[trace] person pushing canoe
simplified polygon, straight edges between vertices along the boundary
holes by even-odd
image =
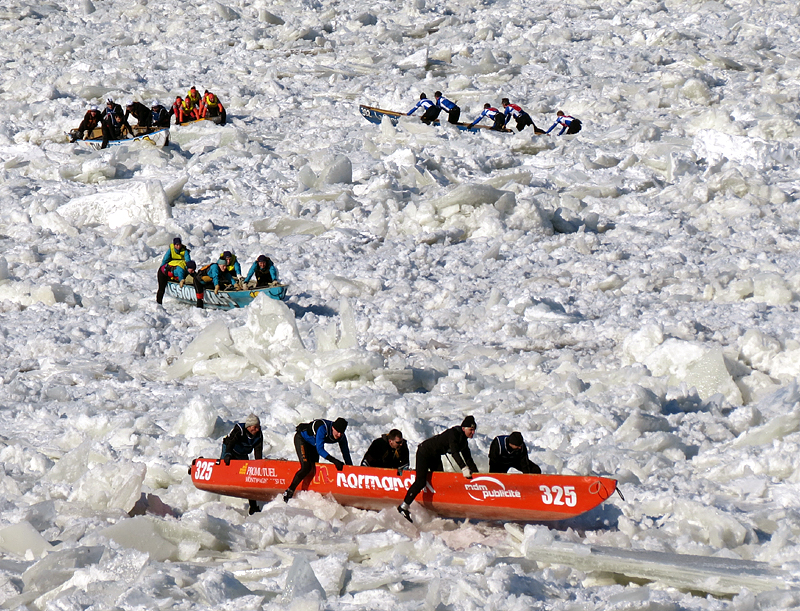
[[[521,432],[515,431],[508,435],[501,435],[494,438],[490,444],[489,457],[489,473],[507,473],[510,468],[514,468],[525,474],[541,474],[541,468],[528,458],[528,451]]]
[[[325,458],[335,465],[340,472],[345,464],[353,466],[345,433],[348,424],[347,420],[341,417],[334,421],[319,419],[297,425],[294,440],[295,448],[301,465],[290,485],[283,494],[283,502],[288,502],[293,496],[296,489],[307,476],[314,471],[315,464],[321,457]],[[337,442],[341,451],[344,461],[338,459],[328,453],[323,446]]]
[[[263,453],[263,436],[261,430],[260,420],[256,415],[251,413],[246,418],[244,422],[235,424],[229,435],[224,438],[219,460],[224,462],[228,467],[231,460],[247,460],[252,451],[255,460],[261,460]],[[249,499],[249,516],[260,511],[257,500]]]
[[[411,523],[410,505],[418,494],[423,490],[431,473],[444,470],[442,456],[446,454],[451,454],[465,477],[470,480],[473,474],[479,471],[471,455],[467,441],[474,436],[476,429],[476,422],[473,415],[466,416],[460,426],[453,427],[422,442],[417,449],[416,458],[416,475],[415,480],[408,490],[402,504],[397,508],[399,513]]]

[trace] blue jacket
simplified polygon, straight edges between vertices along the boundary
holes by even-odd
[[[258,268],[258,261],[255,261],[252,265],[245,279],[245,282],[249,282],[257,270]],[[271,262],[267,269],[268,269],[273,281],[278,282],[278,274],[277,270],[273,264]]]
[[[564,133],[575,119],[571,116],[566,115],[562,116],[559,116],[551,127],[545,132],[548,134],[555,128],[559,125],[563,126],[561,130],[558,134],[559,136],[564,134]]]
[[[452,110],[457,107],[457,105],[443,96],[440,96],[436,101],[436,105],[448,112]]]
[[[418,101],[416,105],[406,114],[411,116],[415,111],[421,107],[425,110],[436,105],[433,101],[427,98],[425,98]]]
[[[330,444],[337,443],[340,448],[345,464],[352,465],[352,461],[346,436],[343,432],[338,440],[334,438],[332,434],[333,430],[332,421],[323,419],[315,419],[306,430],[301,432],[301,437],[309,444],[314,445],[319,455],[322,457],[330,460],[331,456],[324,448],[324,444]]]
[[[470,128],[474,126],[481,121],[484,117],[488,117],[490,120],[494,121],[496,116],[500,111],[493,107],[487,108],[489,109],[484,109],[480,115],[470,124]]]
[[[220,270],[219,265],[215,263],[208,269],[208,275],[211,277],[214,287],[221,286],[226,283],[229,284],[233,284],[233,280],[230,273],[226,270]]]

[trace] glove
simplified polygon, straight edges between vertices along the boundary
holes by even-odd
[[[462,474],[468,479],[472,479],[472,473],[469,467],[465,466],[462,470]]]
[[[214,294],[217,295],[220,289],[220,287],[219,286],[215,286],[214,290]]]
[[[230,466],[231,457],[230,454],[229,454],[224,457],[224,462],[226,466]]]
[[[244,283],[245,277],[240,275],[237,279],[239,283]]]
[[[183,278],[181,281],[180,279],[179,286],[180,288],[184,288],[183,287],[185,283],[185,281]]]
[[[343,462],[335,458],[331,458],[331,461],[339,472],[340,471],[342,470],[344,466]]]

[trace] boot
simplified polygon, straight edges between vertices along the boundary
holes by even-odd
[[[198,308],[202,309],[204,308],[204,304],[203,299],[197,299],[196,306]]]
[[[400,506],[397,507],[398,512],[407,520],[411,523],[413,523],[410,513],[409,508],[404,501]]]

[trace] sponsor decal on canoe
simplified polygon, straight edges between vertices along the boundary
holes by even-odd
[[[505,485],[496,478],[483,476],[474,478],[469,482],[464,484],[465,489],[471,498],[477,501],[482,501],[493,498],[521,498],[521,494],[518,490],[506,489]]]
[[[386,476],[369,475],[358,473],[347,473],[338,472],[336,480],[337,487],[349,489],[394,491],[407,490],[414,481],[414,477]]]

